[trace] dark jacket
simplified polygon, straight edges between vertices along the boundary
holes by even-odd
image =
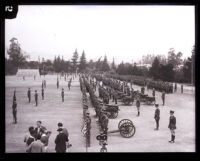
[[[46,128],[43,126],[42,125],[38,131],[38,127],[35,128],[35,137],[36,139],[39,134],[41,136],[43,132],[44,132]]]
[[[154,119],[157,119],[155,120],[160,119],[160,111],[161,110],[157,109],[155,111]]]
[[[67,135],[63,133],[59,133],[56,138],[55,141],[56,147],[55,148],[56,152],[62,153],[66,151],[66,142],[68,142],[69,141]]]
[[[176,117],[174,116],[170,116],[169,121],[168,129],[169,128],[171,130],[177,129],[176,128]]]

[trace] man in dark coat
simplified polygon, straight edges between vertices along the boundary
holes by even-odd
[[[155,97],[155,89],[153,87],[152,96]]]
[[[37,126],[35,129],[35,139],[36,137],[36,140],[38,135],[42,136],[42,135],[46,129],[46,127],[42,126],[42,122],[40,121],[38,121],[36,122]]]
[[[64,102],[64,91],[63,87],[61,92],[62,102]]]
[[[138,112],[137,116],[141,115],[140,114],[140,102],[139,98],[137,98],[136,103],[137,110]]]
[[[36,107],[38,104],[38,94],[36,89],[35,91],[35,99]]]
[[[42,100],[44,100],[44,88],[42,88],[41,92],[42,96]]]
[[[56,146],[55,147],[56,153],[65,153],[66,151],[66,142],[68,142],[69,141],[67,135],[63,133],[63,129],[61,128],[60,128],[57,130],[59,133],[56,138],[55,141]]]
[[[174,111],[170,111],[170,115],[168,128],[170,129],[171,133],[171,141],[168,142],[173,143],[174,143],[175,139],[175,135],[176,123],[176,117],[174,115]]]
[[[13,123],[16,124],[17,124],[17,104],[16,100],[13,100],[12,110],[13,112]]]
[[[165,92],[163,90],[162,94],[161,98],[162,96],[163,107],[165,104]]]
[[[31,99],[31,91],[29,87],[27,94],[29,103],[30,103]]]
[[[59,87],[59,81],[57,77],[57,90]]]
[[[181,93],[183,93],[183,83],[181,86]]]
[[[155,112],[154,118],[156,122],[156,128],[153,130],[158,130],[159,128],[160,112],[160,109],[158,107],[160,106],[157,104],[155,104],[156,109]]]

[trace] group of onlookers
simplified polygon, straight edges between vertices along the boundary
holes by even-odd
[[[49,131],[45,128],[47,127],[42,126],[42,122],[41,121],[37,121],[37,126],[35,129],[33,126],[29,127],[29,134],[25,136],[24,141],[26,144],[26,152],[29,153],[40,153],[49,152],[48,146],[49,144],[49,140],[51,133],[51,131]],[[69,143],[69,138],[68,140],[69,134],[66,128],[63,128],[63,124],[62,123],[58,123],[58,130],[56,130],[60,133],[56,136],[55,142],[56,146],[55,147],[55,151],[59,153],[63,153],[66,152],[67,148],[68,148],[72,145],[70,144]]]

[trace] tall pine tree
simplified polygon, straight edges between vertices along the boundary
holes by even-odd
[[[80,58],[79,70],[82,72],[83,71],[86,69],[86,63],[87,63],[84,50],[83,51],[83,52]]]

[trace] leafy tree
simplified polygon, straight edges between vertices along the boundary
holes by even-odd
[[[21,49],[20,45],[17,40],[17,38],[12,38],[10,41],[11,43],[8,50],[7,49],[7,53],[9,56],[10,63],[11,61],[13,66],[12,68],[24,67],[22,66],[25,64],[26,60],[29,56],[23,53],[22,49]]]
[[[165,81],[169,81],[169,82],[174,80],[175,73],[173,69],[173,65],[171,64],[167,64],[165,65],[161,64],[159,70],[160,75],[159,75],[161,80]]]
[[[178,67],[178,64],[179,66],[182,62],[182,59],[181,58],[183,54],[180,52],[179,51],[176,55],[175,52],[176,51],[172,48],[170,48],[170,51],[168,53],[168,63],[172,64],[176,71]]]
[[[192,64],[192,60],[189,56],[188,58],[185,62],[183,68],[183,76],[185,81],[187,82],[191,82],[191,72]]]
[[[157,57],[154,59],[154,61],[151,68],[150,69],[150,75],[155,79],[159,79],[160,75],[159,77],[160,72],[159,74],[160,63]]]

